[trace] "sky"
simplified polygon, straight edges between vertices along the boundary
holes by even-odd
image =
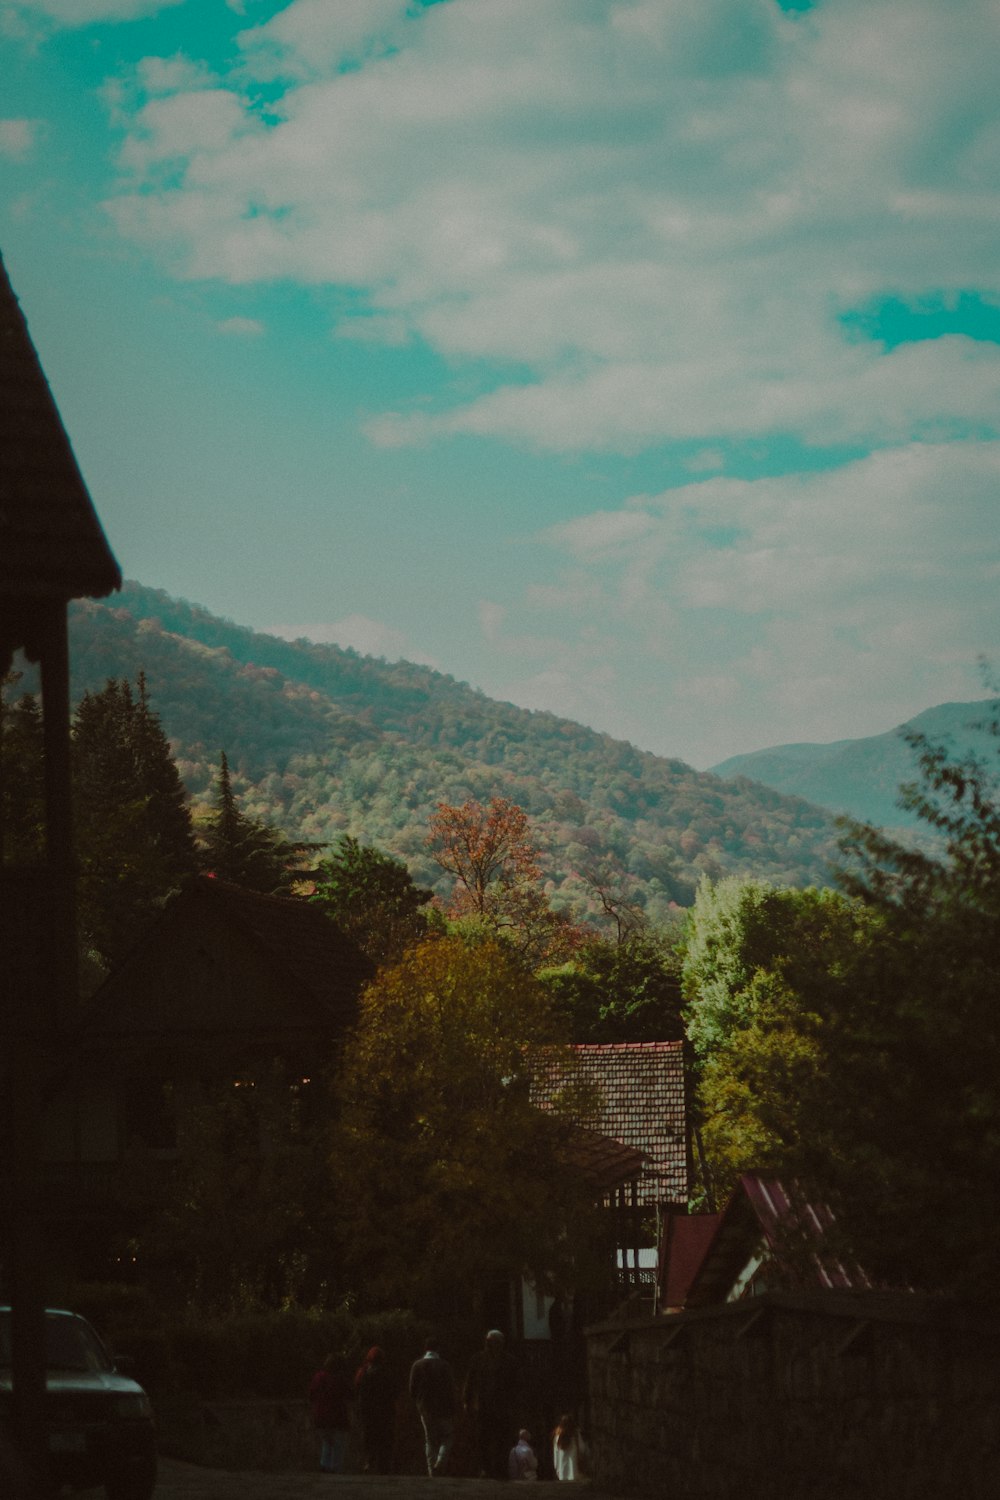
[[[1000,93],[998,0],[373,0],[0,0],[0,248],[98,511],[125,575],[255,628],[432,664],[500,699],[556,712],[701,768],[766,745],[880,734],[935,703],[983,696],[982,659],[1000,671]]]

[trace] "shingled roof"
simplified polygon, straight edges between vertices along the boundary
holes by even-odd
[[[0,257],[0,601],[36,601],[105,596],[121,586],[121,572],[105,538],[5,268]]]
[[[688,1161],[683,1044],[677,1040],[639,1043],[577,1044],[569,1049],[573,1059],[574,1080],[597,1087],[601,1104],[592,1123],[596,1130],[643,1154],[645,1161],[639,1181],[638,1200],[642,1205],[658,1202],[686,1203],[688,1190]],[[557,1070],[536,1087],[536,1096],[541,1104],[567,1081]]]

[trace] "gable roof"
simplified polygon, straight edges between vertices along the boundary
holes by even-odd
[[[104,596],[121,587],[121,574],[93,506],[5,268],[0,257],[0,598],[34,601]]]
[[[358,993],[374,972],[371,963],[322,910],[305,899],[262,895],[208,876],[198,876],[173,897],[145,935],[92,997],[83,1029],[85,1037],[149,1039],[158,1036],[235,1034],[244,1038],[254,1031],[339,1035],[356,1021]],[[265,971],[283,997],[280,1014],[252,1012],[244,996],[230,994],[225,983],[211,991],[211,1010],[207,1007],[204,987],[200,993],[174,995],[168,1014],[144,1003],[150,972],[162,969],[164,953],[181,952],[187,942],[201,941],[206,928],[232,944],[239,955]]]
[[[722,1213],[702,1213],[686,1215],[682,1213],[670,1213],[665,1216],[659,1254],[660,1304],[664,1310],[684,1308],[691,1285],[705,1258],[722,1218]]]
[[[863,1268],[841,1259],[827,1241],[836,1219],[827,1204],[811,1200],[799,1183],[753,1173],[743,1174],[721,1214],[697,1216],[716,1220],[714,1229],[705,1242],[700,1262],[690,1277],[685,1302],[690,1307],[715,1304],[731,1300],[742,1278],[755,1258],[770,1265],[785,1288],[807,1286],[841,1290],[870,1289],[871,1283]],[[669,1274],[668,1256],[661,1263],[661,1277]]]
[[[569,1049],[579,1081],[596,1086],[601,1102],[592,1124],[596,1130],[640,1152],[645,1158],[638,1189],[639,1204],[688,1201],[688,1160],[683,1043],[679,1041],[656,1041],[639,1043],[575,1044]],[[537,1085],[536,1094],[541,1104],[567,1081],[556,1069]]]

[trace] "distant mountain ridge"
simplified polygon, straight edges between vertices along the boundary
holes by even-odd
[[[587,876],[599,859],[616,858],[654,920],[689,900],[700,874],[752,873],[787,884],[824,883],[837,856],[836,831],[828,814],[802,800],[694,770],[679,760],[664,759],[557,716],[491,700],[477,690],[424,666],[362,656],[351,650],[259,634],[164,593],[130,582],[107,602],[79,601],[70,612],[74,700],[114,676],[146,674],[151,701],[171,740],[182,776],[196,804],[208,799],[222,749],[228,755],[241,805],[249,814],[268,818],[296,838],[328,844],[345,831],[401,856],[420,882],[447,889],[425,846],[428,821],[437,803],[506,795],[526,809],[545,849],[547,883],[554,904],[581,913],[589,906]]]
[[[744,777],[787,795],[797,796],[842,815],[890,828],[908,829],[919,825],[913,814],[899,807],[900,786],[918,779],[916,760],[903,732],[910,728],[934,741],[947,742],[959,757],[969,754],[994,759],[996,744],[980,725],[988,715],[993,698],[969,702],[942,704],[924,711],[906,723],[880,735],[821,744],[797,743],[776,746],[729,758],[710,769],[728,781]]]

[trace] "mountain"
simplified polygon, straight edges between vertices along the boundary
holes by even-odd
[[[248,814],[269,819],[294,838],[328,844],[345,831],[403,857],[420,883],[448,889],[425,847],[427,822],[437,803],[507,795],[527,810],[545,851],[548,885],[554,904],[583,914],[592,900],[584,877],[598,859],[613,855],[637,882],[650,917],[661,921],[674,903],[687,904],[700,874],[752,873],[790,884],[822,883],[838,853],[830,815],[803,801],[741,780],[734,782],[649,753],[550,713],[525,710],[496,700],[428,667],[365,657],[351,650],[258,634],[156,590],[128,582],[120,594],[105,602],[80,601],[71,608],[70,633],[74,701],[111,677],[146,673],[151,704],[159,715],[196,808],[209,798],[221,751],[226,750],[239,803]]]
[[[983,725],[994,699],[960,703],[947,703],[928,709],[903,725],[880,735],[821,744],[787,744],[732,757],[712,768],[713,773],[732,782],[744,777],[787,795],[801,797],[835,812],[890,828],[909,829],[918,825],[918,818],[898,805],[900,786],[918,779],[916,758],[904,735],[910,730],[924,735],[932,741],[946,743],[957,756],[977,755],[990,761],[996,753],[996,743]]]

